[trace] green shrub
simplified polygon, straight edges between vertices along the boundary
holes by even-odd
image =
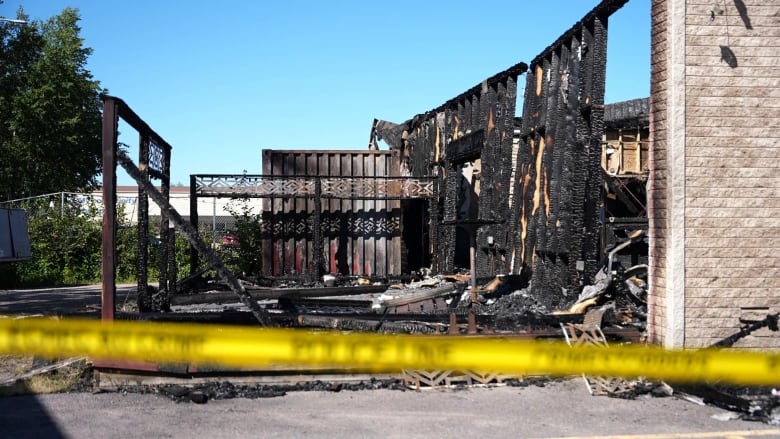
[[[256,276],[261,274],[262,264],[262,237],[261,218],[262,212],[255,212],[246,199],[233,199],[226,209],[233,215],[235,222],[233,233],[238,237],[238,247],[230,249],[223,249],[222,254],[227,268],[237,275]]]
[[[100,280],[100,263],[101,221],[94,219],[98,216],[98,206],[92,201],[85,202],[76,198],[71,199],[56,206],[44,199],[31,201],[24,206],[27,213],[32,256],[31,260],[12,263],[15,278],[8,281],[15,286],[31,287],[67,285],[93,283]]]
[[[31,260],[0,264],[0,288],[48,287],[99,283],[101,278],[102,205],[99,200],[81,196],[57,198],[57,203],[45,198],[29,201],[22,206],[27,213],[32,255]],[[136,282],[138,274],[138,229],[125,221],[121,203],[118,207],[118,228],[116,236],[116,280],[120,283]],[[189,244],[177,232],[175,244],[176,266],[180,277],[189,273]],[[159,276],[159,246],[152,241],[149,246],[148,278],[150,283]],[[159,224],[151,224],[149,236],[154,237],[159,229]]]

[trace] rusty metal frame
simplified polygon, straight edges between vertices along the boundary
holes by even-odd
[[[266,326],[271,323],[270,317],[267,311],[260,307],[243,286],[227,269],[218,254],[201,240],[196,229],[190,226],[170,204],[167,193],[162,192],[153,187],[150,182],[143,179],[143,173],[123,151],[117,151],[117,161],[138,183],[153,199],[169,218],[182,232],[183,237],[189,242],[192,247],[205,256],[209,263],[215,270],[218,275],[238,297],[241,302],[249,309],[261,325]],[[169,297],[170,291],[165,295]]]
[[[163,246],[171,246],[161,257],[161,289],[157,298],[151,298],[167,304],[172,288],[175,278],[162,273],[172,265],[173,251],[173,229],[168,227],[170,223],[180,228],[190,244],[207,258],[218,274],[238,297],[251,311],[261,325],[271,324],[268,313],[257,304],[238,281],[225,267],[218,255],[198,238],[197,232],[190,227],[170,204],[168,186],[172,148],[120,99],[104,95],[102,155],[103,159],[103,202],[104,214],[102,248],[102,267],[103,277],[101,297],[102,301],[101,319],[107,321],[115,319],[116,273],[116,232],[117,228],[116,189],[116,168],[119,163],[137,183],[139,188],[139,195],[150,196],[161,208],[161,233]],[[136,166],[127,154],[118,147],[118,123],[120,117],[139,132],[141,141],[141,166]],[[163,187],[159,190],[151,184],[150,175],[163,180]],[[147,293],[146,285],[139,282],[139,298]],[[145,239],[139,249],[142,254],[148,243],[148,236],[139,234]],[[139,256],[139,270],[146,269],[145,258]],[[148,218],[148,210],[138,214]],[[149,152],[156,148],[157,152]]]
[[[113,320],[115,316],[116,274],[116,246],[117,214],[116,175],[118,148],[118,123],[121,118],[139,133],[139,162],[143,181],[149,181],[153,178],[159,179],[166,199],[169,191],[170,181],[170,160],[172,147],[131,109],[122,99],[107,95],[102,95],[103,107],[102,130],[103,207],[102,262],[102,307],[101,316],[103,320]],[[138,272],[137,273],[139,302],[145,300],[149,302],[154,299],[147,294],[148,248],[149,241],[148,230],[149,219],[147,193],[139,183],[139,207],[138,218],[139,240]],[[169,238],[168,218],[164,213],[161,219],[160,234],[165,248],[162,260],[166,261],[167,254],[172,254],[173,249],[166,248],[173,242]],[[160,291],[169,291],[170,283],[175,280],[175,274],[169,272],[169,266],[160,267]],[[155,300],[165,301],[165,297],[156,297]]]

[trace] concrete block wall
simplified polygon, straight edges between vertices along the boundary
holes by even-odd
[[[746,323],[780,311],[780,3],[776,0],[749,0],[713,2],[708,0],[653,0],[651,126],[653,140],[650,219],[651,227],[651,339],[670,347],[706,347],[738,331]],[[760,349],[780,348],[780,333],[764,329],[738,342],[735,346]]]
[[[654,0],[651,5],[651,67],[650,112],[651,151],[650,170],[648,184],[648,210],[649,234],[651,245],[649,249],[649,279],[650,293],[648,299],[648,334],[651,341],[657,343],[664,343],[666,338],[666,270],[667,220],[668,216],[666,205],[668,174],[666,158],[667,144],[666,120],[668,72],[667,67],[667,0]]]

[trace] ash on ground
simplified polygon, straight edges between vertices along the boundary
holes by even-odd
[[[228,382],[220,382],[204,384],[195,386],[167,385],[137,385],[120,387],[118,391],[125,393],[158,394],[169,398],[177,402],[184,402],[205,403],[212,400],[239,398],[253,399],[285,396],[288,392],[311,391],[322,391],[331,392],[385,389],[396,390],[407,390],[401,379],[372,379],[355,383],[338,383],[319,381],[285,385],[238,385]]]

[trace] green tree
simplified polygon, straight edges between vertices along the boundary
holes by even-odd
[[[0,22],[0,138],[0,199],[10,199],[60,191],[86,191],[96,186],[101,167],[101,87],[86,68],[87,60],[92,50],[84,45],[78,24],[80,18],[77,9],[66,8],[59,14],[45,21],[29,21],[28,17],[20,7],[17,19],[28,21],[27,24]]]

